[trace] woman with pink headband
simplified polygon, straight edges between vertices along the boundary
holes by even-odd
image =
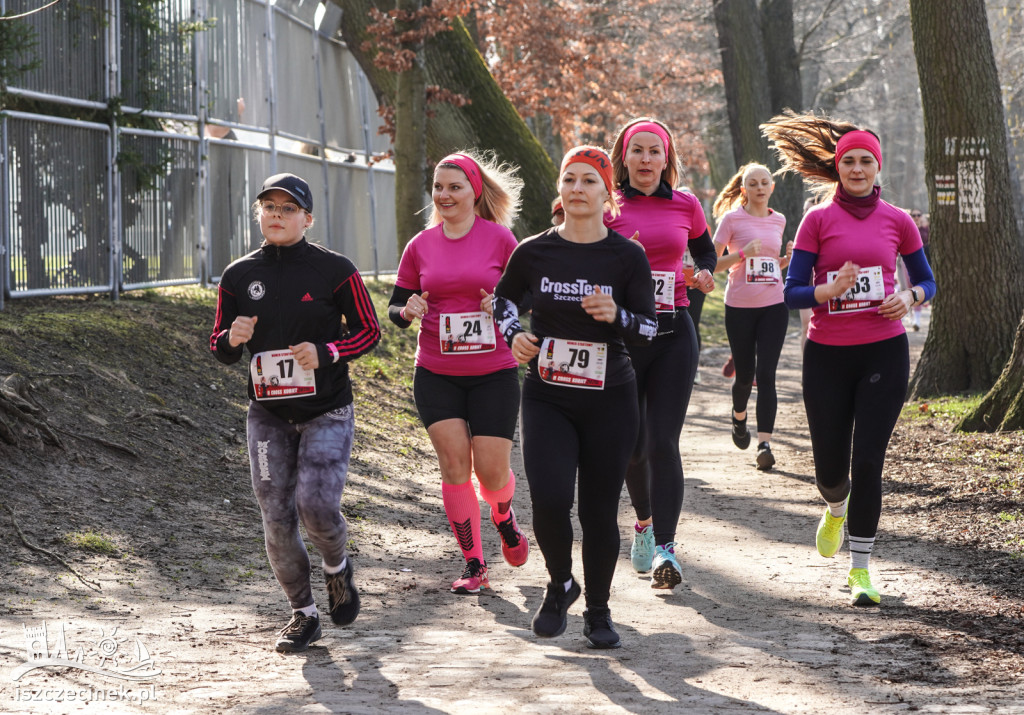
[[[714,289],[713,272],[718,261],[701,205],[694,195],[672,189],[680,179],[678,161],[671,135],[663,123],[643,117],[627,123],[614,142],[612,153],[615,186],[623,202],[620,216],[606,215],[606,225],[624,235],[634,236],[644,248],[652,269],[659,328],[653,343],[629,348],[636,373],[641,424],[640,435],[626,475],[626,484],[636,516],[630,561],[638,572],[652,571],[651,588],[671,590],[683,581],[676,554],[676,531],[682,508],[684,483],[679,441],[698,366],[699,350],[694,325],[688,310],[687,281],[683,271],[683,254],[692,255],[693,283],[704,294]]]
[[[488,570],[481,540],[481,509],[471,476],[475,472],[482,498],[490,507],[490,518],[500,535],[503,558],[514,567],[526,563],[530,545],[517,523],[512,504],[516,481],[509,462],[519,407],[520,390],[516,362],[506,344],[495,335],[491,293],[518,243],[510,230],[519,209],[522,181],[514,175],[515,168],[470,152],[458,152],[443,158],[435,168],[432,194],[433,206],[427,228],[411,239],[403,252],[389,309],[389,319],[403,329],[420,320],[413,389],[417,410],[436,451],[441,473],[443,502],[447,518],[465,559],[463,574],[450,585],[453,594],[474,594],[489,586]]]
[[[495,317],[517,361],[529,364],[523,386],[521,430],[525,472],[530,486],[534,532],[550,578],[544,598],[533,618],[532,628],[537,637],[558,637],[567,627],[567,611],[583,591],[572,570],[573,532],[571,513],[577,491],[586,605],[583,630],[589,648],[620,648],[608,605],[620,541],[617,513],[624,476],[638,428],[636,381],[626,345],[649,343],[656,331],[650,268],[641,248],[602,223],[606,211],[617,213],[610,158],[602,149],[583,145],[567,152],[560,167],[559,188],[566,222],[520,243],[495,290]],[[517,307],[530,297],[533,313],[529,332],[522,328]]]
[[[825,201],[807,211],[798,230],[784,290],[785,302],[791,308],[813,308],[803,362],[803,393],[814,458],[816,485],[827,507],[818,524],[815,547],[824,558],[835,556],[844,541],[844,524],[848,527],[851,565],[847,578],[851,605],[878,606],[881,594],[872,584],[868,569],[882,506],[882,473],[887,446],[905,399],[909,375],[909,348],[902,320],[912,307],[932,298],[936,287],[917,228],[907,212],[882,201],[876,180],[884,162],[877,135],[849,123],[809,114],[785,113],[761,125],[762,133],[771,141],[784,170],[798,172]],[[898,291],[895,276],[897,257],[903,257],[912,286]]]

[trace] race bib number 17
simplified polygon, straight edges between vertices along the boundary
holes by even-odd
[[[301,367],[289,349],[260,352],[253,356],[250,362],[250,373],[257,401],[281,399],[288,399],[316,394],[315,371],[308,371]]]

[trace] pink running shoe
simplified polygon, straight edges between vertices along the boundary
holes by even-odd
[[[461,577],[452,583],[451,593],[464,594],[474,594],[478,593],[485,588],[489,588],[489,582],[487,576],[487,567],[475,558],[471,558],[467,561],[465,569]]]
[[[495,521],[493,511],[491,515],[491,520],[501,536],[503,557],[508,564],[514,567],[520,567],[528,561],[529,543],[526,536],[522,533],[517,524],[513,510],[510,507],[507,519],[499,523]]]

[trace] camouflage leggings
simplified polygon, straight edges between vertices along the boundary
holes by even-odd
[[[247,436],[253,488],[262,512],[266,549],[271,566],[293,609],[308,607],[314,603],[310,585],[310,561],[299,531],[300,518],[310,539],[320,552],[325,563],[332,566],[340,564],[346,553],[347,524],[339,509],[340,499],[346,482],[354,429],[353,405],[349,404],[301,424],[291,424],[273,415],[258,403],[251,402],[247,418]]]

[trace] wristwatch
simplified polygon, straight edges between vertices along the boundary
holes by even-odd
[[[911,287],[910,291],[911,291],[913,298],[912,306],[921,302],[923,300],[918,295],[918,289],[915,287]]]

